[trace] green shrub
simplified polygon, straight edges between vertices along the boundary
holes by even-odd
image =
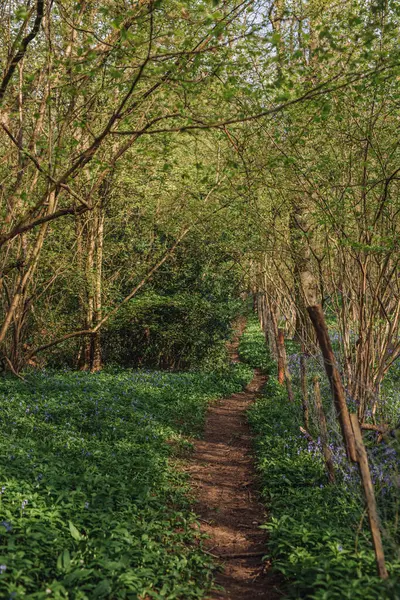
[[[199,368],[211,362],[227,363],[225,343],[230,334],[231,322],[238,309],[238,302],[232,299],[224,300],[211,295],[205,297],[202,293],[192,292],[164,294],[150,292],[142,295],[126,304],[106,327],[103,333],[103,353],[104,361],[129,367],[136,366],[145,366],[177,369],[192,368]]]

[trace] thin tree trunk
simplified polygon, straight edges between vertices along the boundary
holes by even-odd
[[[302,402],[303,420],[305,429],[308,431],[309,429],[309,404],[308,399],[307,376],[307,371],[305,349],[304,344],[302,344],[300,356],[300,374],[301,382]]]
[[[102,203],[97,210],[96,229],[96,246],[95,261],[94,304],[94,326],[101,322],[102,316],[102,272],[103,250],[104,228],[104,213]],[[92,353],[91,370],[96,371],[100,370],[102,366],[101,343],[101,334],[99,329],[92,335]]]
[[[282,386],[285,382],[289,402],[294,402],[294,396],[292,387],[291,382],[291,378],[289,370],[287,364],[287,358],[284,341],[284,330],[280,328],[278,330],[278,381]]]
[[[334,483],[335,479],[334,465],[332,458],[332,453],[328,444],[328,434],[326,418],[322,403],[319,382],[318,377],[314,377],[313,383],[314,385],[314,396],[317,419],[318,419],[321,442],[325,463],[330,483]]]
[[[298,341],[305,344],[308,353],[313,353],[315,350],[315,334],[311,323],[307,315],[306,306],[310,304],[315,304],[317,296],[317,284],[314,276],[310,250],[307,236],[309,228],[308,223],[308,209],[304,202],[299,200],[293,207],[290,218],[289,228],[290,232],[291,250],[293,266],[293,279],[296,313],[295,338]]]
[[[48,228],[48,223],[44,223],[41,227],[33,247],[27,259],[28,266],[25,271],[18,278],[17,284],[7,312],[0,331],[0,344],[3,344],[7,335],[9,328],[13,321],[17,312],[20,308],[26,293],[27,287],[32,279],[38,265],[39,260]],[[53,191],[49,196],[46,214],[50,214],[55,211],[57,200],[56,195]]]

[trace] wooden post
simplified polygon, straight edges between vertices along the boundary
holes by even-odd
[[[306,430],[309,430],[309,412],[308,395],[307,382],[306,361],[304,342],[301,347],[300,362],[301,391],[302,393],[302,401],[303,419]]]
[[[278,338],[277,342],[278,350],[278,380],[279,384],[283,385],[285,378],[285,358],[284,335],[284,329],[278,329]]]
[[[350,417],[354,435],[358,461],[368,512],[370,526],[376,559],[377,567],[379,576],[383,579],[388,578],[388,573],[386,569],[385,560],[379,524],[379,520],[375,496],[369,468],[368,458],[364,444],[358,418],[356,414],[351,414]]]
[[[259,291],[257,291],[256,298],[256,311],[260,326],[262,329],[263,321],[262,311],[261,302],[261,295]]]
[[[275,310],[275,306],[272,301],[269,297],[267,297],[269,318],[269,324],[271,332],[270,337],[270,341],[272,342],[271,349],[272,355],[276,361],[278,358],[278,327],[276,315]]]
[[[266,297],[266,293],[264,292],[262,296],[262,302],[263,324],[263,334],[264,332],[266,346],[269,348],[270,346],[269,334],[268,317],[268,310]]]
[[[319,424],[321,443],[326,467],[328,474],[329,483],[334,483],[335,479],[334,466],[332,458],[332,453],[328,445],[328,435],[326,419],[321,399],[320,389],[318,377],[316,375],[313,380],[314,388],[314,396],[316,412]]]
[[[289,402],[294,402],[294,396],[291,383],[291,378],[287,364],[287,359],[285,347],[284,342],[284,330],[280,328],[278,331],[278,381],[281,385],[286,384],[287,393]]]
[[[308,306],[307,309],[315,330],[320,347],[323,355],[325,367],[330,383],[333,395],[336,411],[339,421],[348,457],[354,462],[357,462],[357,456],[354,435],[347,405],[343,386],[332,348],[322,306],[320,304],[312,306]]]

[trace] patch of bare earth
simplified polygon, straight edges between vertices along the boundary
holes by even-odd
[[[217,558],[222,568],[216,577],[217,589],[209,596],[210,600],[241,600],[264,599],[273,600],[283,597],[279,592],[277,577],[269,572],[270,563],[261,561],[267,551],[265,532],[258,527],[266,521],[264,509],[258,498],[256,480],[251,447],[251,437],[245,413],[266,381],[266,377],[259,371],[255,371],[254,378],[244,391],[218,401],[211,406],[207,415],[204,438],[196,442],[194,454],[188,467],[197,501],[195,508],[200,520],[202,531],[208,535],[207,551]],[[232,359],[238,360],[237,353],[238,339],[244,327],[243,321],[239,326],[237,339],[230,348]]]

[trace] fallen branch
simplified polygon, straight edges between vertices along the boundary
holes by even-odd
[[[383,434],[389,432],[390,428],[387,424],[377,425],[366,423],[361,423],[360,426],[362,430],[369,430],[378,432]]]
[[[388,434],[393,436],[396,430],[396,428],[392,429],[390,429],[389,425],[385,424],[379,425],[365,423],[361,424],[360,425],[361,430],[369,430],[377,432],[379,434],[377,438],[377,443],[381,443],[382,442],[384,437]]]

